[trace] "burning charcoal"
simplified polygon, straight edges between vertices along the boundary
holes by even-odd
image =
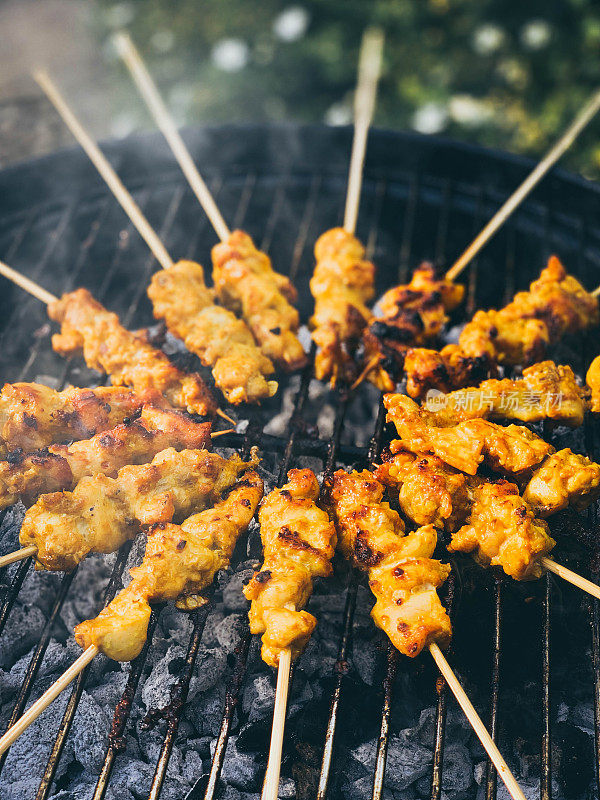
[[[231,614],[223,619],[223,621],[215,628],[215,633],[218,643],[227,655],[233,653],[240,640],[244,626],[247,624],[247,617],[237,614]]]
[[[216,629],[226,616],[221,609],[218,608],[211,611],[205,623],[202,640],[206,647],[213,647],[218,646],[218,641],[216,635]]]
[[[573,798],[581,796],[594,777],[593,764],[594,753],[593,746],[593,738],[574,726],[567,723],[560,723],[555,726],[553,731],[555,743],[559,753],[559,767],[556,773],[560,785],[566,798]]]
[[[216,684],[220,682],[227,666],[227,661],[225,652],[217,648],[210,649],[200,644],[198,652],[194,674],[192,678],[189,695],[190,701],[194,699],[198,693],[204,693],[213,688]]]
[[[104,597],[105,589],[112,571],[112,563],[103,556],[94,555],[86,559],[80,564],[70,590],[60,612],[60,616],[70,634],[74,626],[84,619],[92,618],[100,611],[104,604]]]
[[[103,683],[91,690],[90,693],[94,700],[101,708],[110,709],[114,709],[121,698],[123,692],[127,683],[128,675],[127,671],[117,669],[112,671],[107,671],[103,677]]]
[[[151,783],[154,770],[154,766],[138,760],[132,760],[118,759],[115,765],[113,776],[105,800],[134,800],[144,794],[144,788],[146,795]],[[167,796],[161,794],[161,799]]]
[[[464,745],[452,743],[446,745],[444,752],[442,779],[442,792],[445,800],[464,800],[472,795],[472,787],[474,780],[474,770],[468,749]],[[431,787],[431,775],[426,775],[417,783],[417,788],[420,794],[428,795]]]
[[[378,673],[378,669],[381,662],[381,656],[373,646],[359,647],[354,646],[352,657],[352,664],[365,684],[372,686]]]
[[[171,668],[174,664],[175,659],[185,659],[185,651],[180,645],[176,645],[169,648],[163,658],[155,664],[150,674],[143,685],[141,696],[143,704],[147,710],[156,710],[162,708],[168,704],[170,697],[170,689],[175,680],[174,673]]]
[[[186,707],[186,716],[193,724],[199,736],[216,736],[219,731],[223,711],[224,695],[225,690],[223,685],[220,684],[209,691],[197,695],[194,699],[195,705]]]
[[[73,752],[76,759],[80,764],[94,771],[99,771],[104,761],[106,742],[113,716],[105,713],[103,709],[85,690],[81,697],[70,736],[72,742]]]
[[[14,664],[19,658],[30,650],[39,641],[45,622],[45,618],[41,610],[36,606],[23,605],[17,601],[8,619],[3,635],[0,639],[0,667],[5,669]]]
[[[592,704],[583,703],[579,703],[571,708],[568,717],[570,722],[584,732],[593,735],[595,730],[594,711]]]
[[[272,715],[275,695],[275,689],[271,675],[260,674],[249,681],[244,692],[242,703],[243,711],[248,717],[248,722],[254,722],[268,718]]]
[[[226,750],[222,774],[223,780],[234,787],[243,790],[257,791],[260,787],[260,782],[265,766],[261,757],[238,751],[236,744],[237,736],[231,736]],[[214,742],[211,746],[211,757],[214,752]]]
[[[242,590],[245,583],[253,574],[253,570],[250,566],[238,571],[232,575],[227,584],[223,590],[223,602],[226,609],[233,611],[246,611],[248,607],[248,602],[243,594]]]
[[[0,528],[0,555],[4,555],[8,553],[12,552],[20,547],[19,538],[19,533],[26,509],[23,503],[20,502],[8,508],[1,517]]]
[[[404,789],[429,772],[432,759],[432,752],[416,743],[409,740],[405,734],[401,733],[400,735],[390,737],[388,752],[385,783],[390,790],[395,791]],[[352,756],[368,769],[372,770],[376,756],[376,742],[372,740],[364,744],[360,745],[352,751]]]
[[[416,726],[406,731],[408,737],[417,741],[427,747],[432,747],[435,737],[436,719],[437,713],[435,707],[429,707],[421,712]],[[473,734],[472,729],[468,721],[460,709],[450,707],[447,712],[445,729],[448,742],[458,742],[465,744]]]

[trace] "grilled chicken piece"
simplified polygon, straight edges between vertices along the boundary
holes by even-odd
[[[466,354],[473,356],[487,354],[493,362],[511,365],[527,365],[544,358],[549,345],[556,343],[564,335],[576,333],[597,324],[600,318],[597,299],[587,292],[575,278],[567,273],[557,257],[552,256],[539,278],[530,285],[529,291],[517,293],[512,302],[500,310],[478,311],[462,332],[459,339],[459,344]]]
[[[372,322],[370,328],[372,334],[384,342],[388,338],[395,342],[415,346],[421,346],[438,338],[449,319],[446,312],[454,310],[462,301],[464,294],[464,287],[449,280],[437,278],[435,269],[432,264],[425,262],[415,270],[409,284],[394,287],[384,294],[378,304],[382,314]]]
[[[402,512],[417,525],[433,524],[437,529],[444,529],[451,532],[461,526],[468,515],[471,503],[471,491],[472,480],[461,472],[449,466],[435,456],[416,454],[401,448],[375,469],[375,477],[384,484],[392,495],[396,496]]]
[[[465,354],[457,345],[451,344],[444,347],[441,351],[420,347],[412,347],[396,342],[389,338],[384,340],[376,337],[369,329],[362,335],[365,348],[365,374],[369,381],[382,391],[393,391],[402,379],[406,377],[406,390],[410,397],[423,398],[431,388],[447,393],[454,389],[476,385],[493,373],[493,366],[486,355],[472,357]]]
[[[273,270],[269,257],[257,249],[249,235],[239,230],[231,233],[229,239],[216,245],[212,251],[214,285],[218,296],[224,306],[237,313],[241,313],[265,355],[288,371],[299,369],[307,363],[307,357],[295,333],[300,325],[298,311],[289,303],[295,302],[298,294],[289,279]]]
[[[368,471],[347,473],[340,469],[334,475],[329,491],[330,509],[337,528],[341,549],[353,564],[368,574],[370,588],[377,599],[371,613],[376,625],[384,631],[398,650],[405,655],[414,657],[433,641],[443,646],[449,643],[451,632],[450,620],[439,599],[436,589],[442,585],[450,573],[450,567],[432,559],[437,541],[436,529],[430,524],[406,535],[403,522],[383,499],[384,486]]]
[[[183,341],[188,349],[199,357],[203,365],[212,367],[212,373],[216,384],[230,403],[237,404],[244,402],[255,403],[274,395],[277,390],[277,382],[268,379],[274,372],[273,364],[257,346],[250,330],[244,321],[238,318],[229,310],[215,304],[215,292],[205,286],[203,266],[191,261],[180,261],[168,270],[162,270],[154,274],[148,292],[154,308],[154,317],[164,319],[169,331]]]
[[[539,516],[547,517],[569,506],[581,511],[600,497],[600,466],[583,455],[573,453],[570,449],[563,449],[549,456],[534,472],[523,492],[523,498]]]
[[[440,407],[434,414],[438,424],[445,426],[453,425],[465,419],[513,419],[525,422],[534,422],[548,419],[572,427],[577,427],[583,424],[585,409],[584,391],[578,386],[571,366],[558,366],[552,361],[544,361],[524,369],[522,378],[514,380],[509,379],[484,381],[476,388],[458,390],[438,399]],[[433,404],[438,398],[433,398]]]
[[[263,484],[256,472],[247,472],[239,483],[235,485],[227,497],[215,506],[190,517],[180,525],[160,523],[149,530],[144,559],[141,565],[131,570],[132,580],[96,618],[79,624],[75,629],[76,642],[85,649],[93,644],[110,658],[119,661],[130,661],[140,653],[146,640],[152,602],[175,601],[180,608],[190,610],[206,602],[201,593],[211,584],[217,571],[227,567],[239,536],[247,529],[262,496]]]
[[[127,390],[117,387],[99,387],[94,389],[70,387],[60,392],[38,383],[6,383],[0,395],[0,458],[5,458],[11,451],[30,452],[41,449],[53,443],[76,441],[89,438],[97,433],[111,428],[137,413],[143,404],[143,400]]]
[[[201,450],[186,450],[178,452],[170,447],[158,454],[150,464],[123,467],[114,478],[97,474],[80,480],[73,492],[60,492],[43,495],[26,513],[20,533],[22,547],[37,546],[36,567],[51,570],[71,570],[91,552],[109,553],[116,550],[129,539],[135,538],[142,526],[179,520],[192,512],[213,503],[224,490],[232,485],[243,470],[257,463],[256,457],[248,464],[235,455],[227,461],[217,454]]]
[[[309,286],[315,301],[315,310],[310,322],[313,339],[319,349],[315,361],[315,375],[320,380],[331,380],[333,386],[340,377],[344,383],[350,383],[356,376],[356,364],[354,354],[363,330],[373,315],[365,304],[374,297],[375,266],[365,259],[365,249],[357,238],[342,228],[333,228],[320,236],[315,245],[316,266]]]
[[[592,412],[599,413],[600,411],[600,356],[597,356],[592,362],[586,375],[586,382],[591,390],[591,397],[590,408]]]
[[[151,406],[144,406],[139,418],[122,423],[111,430],[99,433],[90,439],[66,445],[54,445],[32,454],[11,453],[8,460],[0,463],[0,509],[8,506],[20,499],[29,506],[40,494],[71,489],[84,477],[99,474],[115,476],[119,469],[125,465],[147,463],[158,453],[168,447],[178,449],[203,447],[210,439],[210,423],[198,423],[175,411],[159,409]]]
[[[144,399],[163,399],[176,408],[186,409],[191,413],[210,415],[216,411],[215,401],[198,373],[186,373],[177,368],[162,351],[149,344],[145,339],[126,330],[120,323],[117,315],[108,311],[84,288],[64,295],[48,307],[49,317],[61,324],[61,333],[52,337],[53,348],[62,355],[70,355],[82,350],[87,366],[110,375],[113,384],[117,386],[129,386]]]
[[[546,522],[535,518],[534,513],[525,500],[519,496],[518,487],[504,480],[493,482],[482,481],[473,488],[473,501],[467,523],[453,534],[448,550],[474,554],[474,558],[484,566],[500,565],[505,573],[517,580],[526,580],[539,578],[544,570],[539,560],[548,554],[555,545]]]
[[[328,577],[332,573],[331,560],[335,552],[336,538],[335,527],[324,510],[317,505],[319,486],[314,473],[308,469],[292,469],[288,474],[288,482],[280,489],[276,489],[267,496],[261,506],[259,517],[264,553],[263,564],[244,589],[244,595],[252,602],[249,613],[250,629],[253,634],[262,634],[262,659],[271,666],[277,667],[282,650],[290,647],[293,659],[303,651],[316,625],[314,616],[303,610],[312,592],[314,577]]]
[[[387,419],[393,422],[401,439],[401,446],[414,452],[436,455],[446,463],[470,475],[475,475],[479,466],[484,463],[496,471],[521,477],[530,474],[533,469],[541,464],[548,455],[554,452],[554,448],[526,427],[514,425],[503,427],[495,423],[480,419],[466,420],[447,427],[439,424],[435,414],[421,408],[412,400],[404,395],[390,394],[384,396],[384,404],[388,412]]]

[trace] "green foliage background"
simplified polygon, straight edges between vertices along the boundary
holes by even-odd
[[[363,29],[369,23],[379,23],[386,31],[385,69],[374,124],[399,129],[426,128],[460,139],[540,156],[600,83],[600,2],[588,0],[314,0],[287,3],[276,0],[138,0],[118,4],[101,0],[97,23],[101,38],[121,24],[129,30],[181,123],[254,120],[320,121],[345,118],[351,106],[358,50]],[[600,177],[600,116],[566,157],[565,165],[595,179]],[[305,34],[294,41],[284,41],[274,33],[274,20],[291,5],[305,9],[310,20]],[[219,69],[211,55],[218,42],[232,37],[247,47],[247,65],[233,73]],[[121,115],[132,125],[150,124],[123,74]],[[114,70],[123,69],[115,60]]]

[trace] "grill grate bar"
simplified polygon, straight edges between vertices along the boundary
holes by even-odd
[[[33,562],[33,558],[28,558],[20,563],[15,572],[12,580],[7,590],[0,612],[0,636],[3,631],[13,606],[29,569]]]
[[[496,741],[498,733],[498,711],[501,653],[501,612],[504,581],[500,576],[494,575],[494,629],[491,686],[491,707],[489,729],[492,739]],[[489,758],[486,764],[486,800],[495,800],[497,789],[497,771]]]

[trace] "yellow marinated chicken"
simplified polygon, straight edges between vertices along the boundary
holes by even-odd
[[[384,340],[377,337],[368,329],[363,334],[366,365],[363,372],[366,378],[382,391],[393,391],[404,377],[406,381],[406,390],[409,396],[416,398],[424,397],[429,390],[433,389],[444,392],[476,385],[493,373],[494,368],[487,355],[471,357],[466,355],[457,345],[451,344],[447,345],[440,351],[422,347],[411,347],[388,338]]]
[[[494,482],[482,481],[473,487],[473,500],[466,524],[453,534],[448,549],[472,554],[477,561],[484,566],[501,566],[505,573],[517,580],[538,579],[544,571],[540,559],[548,554],[555,545],[545,521],[536,518],[531,508],[519,494],[518,487],[504,480]]]
[[[390,339],[395,342],[415,346],[424,345],[438,338],[449,319],[446,312],[454,310],[462,302],[465,287],[443,278],[438,279],[433,265],[426,262],[415,270],[409,284],[394,287],[386,292],[378,303],[382,313],[370,324],[371,333],[381,340]]]
[[[524,426],[511,425],[504,427],[483,419],[465,420],[445,428],[439,424],[435,414],[421,408],[412,400],[404,395],[389,394],[384,396],[384,404],[388,412],[387,419],[394,423],[401,440],[400,447],[415,452],[436,455],[446,463],[470,475],[475,475],[479,466],[484,463],[495,471],[518,476],[529,473],[543,462],[546,457],[554,452],[554,448]]]
[[[165,400],[172,406],[203,415],[213,415],[216,410],[215,401],[198,373],[186,373],[177,368],[162,351],[154,347],[143,338],[125,329],[120,323],[117,315],[108,311],[84,288],[64,295],[47,307],[50,318],[61,325],[61,333],[51,337],[54,350],[63,355],[70,355],[82,351],[87,365],[91,368],[110,375],[113,385],[130,387],[145,400]]]
[[[586,374],[586,382],[591,390],[591,397],[590,408],[592,412],[599,413],[600,411],[600,356],[597,356],[592,362]]]
[[[517,293],[512,302],[500,310],[478,311],[460,334],[459,344],[466,354],[473,356],[486,354],[496,363],[511,365],[527,365],[544,358],[549,345],[554,344],[565,335],[575,333],[598,324],[600,318],[597,299],[592,295],[572,276],[567,274],[557,256],[552,256],[539,278],[530,285],[529,291]]]
[[[256,472],[247,472],[241,481],[235,485],[226,498],[213,507],[191,516],[180,525],[160,523],[149,530],[144,559],[141,565],[131,570],[132,580],[96,618],[81,623],[75,629],[76,642],[84,649],[94,645],[110,658],[119,661],[129,661],[138,656],[144,646],[153,602],[175,601],[179,608],[190,610],[206,602],[201,593],[212,583],[216,572],[227,567],[239,536],[244,533],[253,517],[263,491],[262,481]]]
[[[20,542],[23,547],[33,545],[37,547],[36,567],[51,570],[71,570],[91,552],[110,553],[137,535],[142,526],[181,519],[195,510],[214,502],[224,490],[234,484],[241,472],[256,463],[256,456],[248,465],[236,455],[227,460],[216,454],[203,450],[185,450],[178,452],[171,448],[158,454],[150,464],[123,467],[114,479],[100,474],[81,479],[73,491],[42,495],[26,513],[20,533]]]
[[[405,655],[414,657],[433,642],[443,646],[448,645],[451,635],[450,620],[436,592],[450,574],[450,567],[432,559],[437,542],[437,533],[431,524],[405,535],[404,525],[398,514],[383,499],[384,486],[368,471],[347,473],[340,469],[334,474],[329,491],[330,510],[335,521],[341,549],[353,564],[368,574],[369,585],[377,600],[371,613],[376,625],[384,631],[398,650]]]
[[[583,510],[600,497],[600,466],[585,456],[574,453],[567,448],[548,456],[541,465],[534,471],[523,492],[523,498],[539,516],[547,517],[569,506],[579,511]]]
[[[6,383],[0,395],[0,458],[6,458],[9,453],[16,450],[26,453],[41,449],[51,444],[87,439],[97,433],[111,428],[137,413],[143,404],[142,399],[121,387],[98,387],[94,389],[70,387],[60,392],[38,383]]]
[[[311,292],[315,300],[315,310],[310,322],[313,339],[318,348],[315,364],[315,373],[318,380],[330,380],[333,386],[339,378],[345,383],[350,383],[356,375],[354,352],[360,340],[362,332],[373,315],[365,304],[374,297],[375,266],[365,259],[365,249],[358,239],[350,233],[339,227],[330,230],[320,236],[315,245],[316,265],[310,283]]]
[[[472,478],[451,467],[435,456],[416,454],[401,448],[378,466],[374,473],[377,479],[386,486],[391,494],[396,497],[403,513],[417,525],[433,524],[437,528],[452,532],[462,525],[467,516],[471,503],[471,492]]]
[[[584,392],[578,385],[571,367],[558,365],[551,361],[544,361],[524,369],[521,379],[486,380],[476,388],[463,389],[452,392],[441,398],[433,398],[431,405],[437,401],[441,407],[434,412],[438,425],[449,426],[466,419],[512,419],[524,422],[534,422],[548,419],[572,427],[583,425],[585,406]],[[425,406],[433,412],[428,401]]]
[[[263,563],[243,590],[251,605],[249,613],[250,629],[253,634],[262,634],[262,659],[271,666],[277,667],[282,651],[291,647],[293,658],[297,657],[304,649],[316,625],[314,616],[303,610],[312,592],[314,577],[328,577],[332,573],[331,560],[335,552],[336,538],[335,527],[324,510],[317,505],[319,486],[314,473],[308,469],[292,469],[288,474],[288,481],[282,488],[273,490],[264,500],[259,511],[259,520],[264,552]]]
[[[257,249],[249,235],[239,230],[231,233],[227,241],[216,244],[212,251],[213,276],[216,293],[224,306],[241,315],[250,329],[265,355],[288,371],[299,369],[306,364],[307,358],[300,342],[295,334],[299,326],[299,316],[297,310],[290,304],[296,300],[297,294],[289,279],[274,271],[267,255]]]
[[[154,274],[148,292],[153,305],[154,317],[164,319],[169,331],[183,341],[188,349],[199,357],[204,366],[211,366],[215,383],[230,403],[237,404],[244,402],[257,403],[276,394],[278,382],[268,379],[274,372],[274,366],[256,344],[250,330],[244,321],[236,317],[230,310],[215,304],[215,291],[206,287],[203,268],[200,264],[184,260]]]
[[[111,430],[101,432],[87,440],[77,441],[69,445],[53,445],[43,450],[26,455],[16,452],[9,454],[9,459],[0,463],[0,509],[8,506],[20,499],[29,506],[40,494],[71,489],[84,477],[99,474],[115,476],[119,469],[125,465],[147,463],[159,452],[169,447],[179,450],[186,448],[200,448],[210,441],[210,423],[198,423],[178,412],[146,405],[137,419],[119,424]]]

